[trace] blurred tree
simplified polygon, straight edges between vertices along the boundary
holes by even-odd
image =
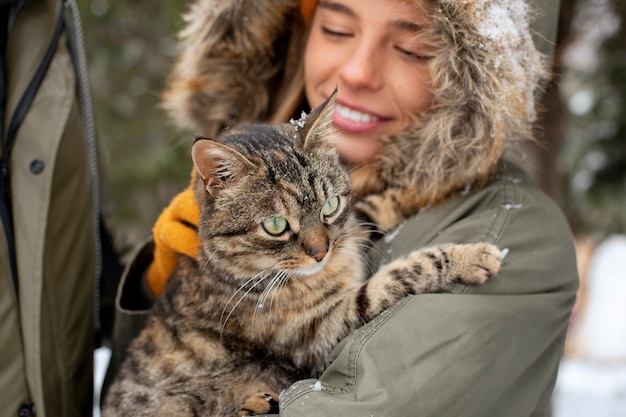
[[[539,125],[535,134],[539,143],[526,143],[523,149],[522,163],[535,182],[563,208],[565,204],[563,193],[562,175],[559,171],[557,161],[562,149],[564,140],[564,111],[560,88],[560,80],[563,74],[562,57],[564,52],[572,42],[572,24],[578,3],[587,0],[570,0],[569,2],[561,1],[558,22],[558,29],[553,60],[553,78],[547,85],[539,106]]]
[[[96,126],[119,220],[132,243],[146,237],[161,210],[179,190],[187,184],[191,167],[189,152],[193,139],[174,130],[159,107],[159,97],[175,53],[176,33],[182,24],[181,14],[188,3],[183,1],[121,0],[79,0],[85,35],[96,121]]]
[[[599,231],[605,234],[626,233],[626,3],[622,0],[580,0],[572,30],[576,30],[576,40],[568,47],[563,58],[564,74],[561,84],[561,93],[566,105],[566,145],[560,159],[562,171],[565,177],[566,206],[572,225],[577,232],[589,234]]]

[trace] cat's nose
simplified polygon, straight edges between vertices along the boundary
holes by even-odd
[[[318,262],[321,262],[327,254],[328,252],[328,248],[318,248],[314,247],[309,249],[308,254]]]

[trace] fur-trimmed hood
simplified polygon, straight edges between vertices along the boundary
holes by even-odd
[[[433,80],[434,101],[430,110],[420,115],[410,129],[400,136],[386,139],[384,150],[378,159],[354,172],[353,181],[359,193],[375,192],[384,187],[399,187],[416,191],[411,197],[418,207],[435,204],[455,191],[486,180],[510,142],[532,137],[532,125],[536,117],[535,99],[540,85],[548,77],[547,60],[535,47],[529,25],[530,17],[542,15],[532,1],[516,0],[422,0],[431,6],[433,24],[426,36],[436,54],[429,64]],[[238,123],[260,121],[281,122],[289,119],[303,98],[301,59],[306,29],[300,14],[298,0],[195,0],[185,17],[186,25],[180,35],[180,54],[170,76],[162,104],[180,128],[195,130],[203,135],[214,136],[224,127]],[[550,34],[536,34],[536,39],[549,39]]]

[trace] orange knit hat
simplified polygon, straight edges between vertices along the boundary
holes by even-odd
[[[308,26],[311,22],[315,9],[317,5],[317,0],[300,0],[300,10],[304,23]]]

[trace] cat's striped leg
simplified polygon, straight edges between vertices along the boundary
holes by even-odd
[[[379,271],[367,282],[363,285],[356,300],[358,310],[363,320],[367,321],[407,295],[430,293],[439,291],[455,283],[481,284],[495,275],[499,271],[503,257],[502,252],[493,245],[484,243],[474,244],[446,244],[414,251],[403,257],[396,259]]]

